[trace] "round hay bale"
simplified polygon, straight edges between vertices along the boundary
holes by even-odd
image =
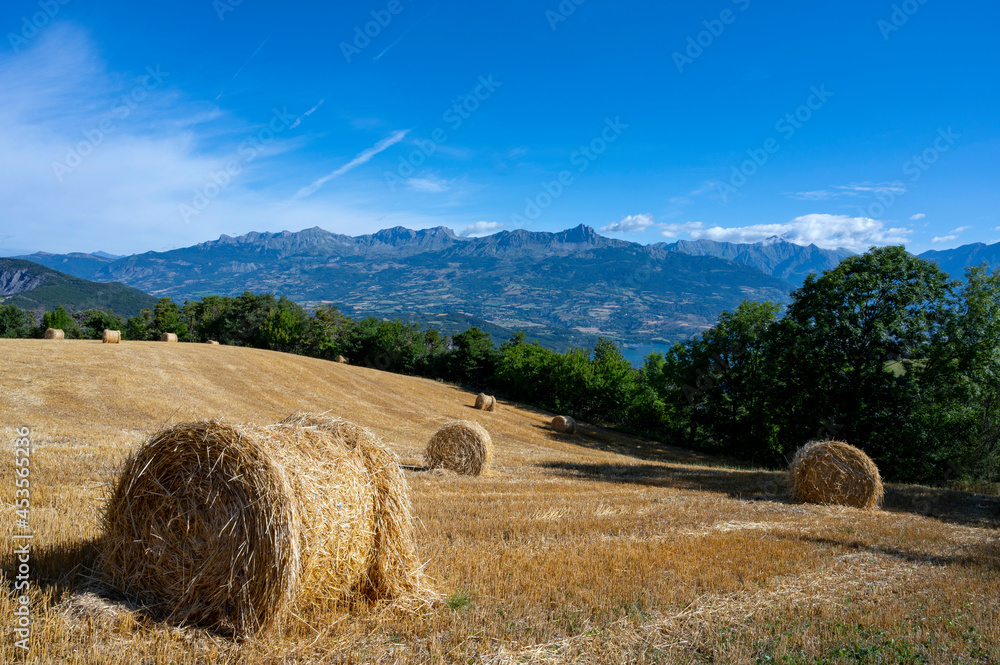
[[[221,344],[217,341],[213,340],[207,340],[205,343],[209,345],[217,345]]]
[[[576,432],[577,426],[575,421],[572,417],[566,416],[555,416],[551,422],[551,427],[557,432],[562,433],[573,434]]]
[[[186,423],[161,431],[126,461],[104,511],[100,563],[104,581],[177,622],[204,625],[235,635],[257,634],[284,623],[288,616],[313,606],[348,601],[354,597],[387,598],[417,591],[420,585],[405,478],[375,436],[361,427],[328,419],[300,416],[272,426],[231,425],[218,422]]]
[[[881,503],[883,496],[883,487],[877,466],[863,451],[846,443],[837,441],[810,442],[798,450],[789,467],[788,474],[788,485],[792,497],[798,501],[822,504],[839,504],[869,510],[877,508]]]
[[[102,335],[102,343],[109,344],[119,344],[121,340],[121,332],[117,330],[113,330],[105,329]]]
[[[61,329],[48,328],[44,334],[44,339],[51,340],[61,340],[65,338],[65,332]]]
[[[177,334],[173,333],[169,333],[165,332],[166,333],[162,333],[160,341],[163,342],[178,342]]]
[[[440,428],[432,437],[425,452],[425,464],[430,469],[441,467],[466,475],[480,476],[490,465],[493,457],[493,445],[490,435],[481,424],[471,421],[453,421]]]
[[[483,393],[479,393],[475,401],[475,408],[481,410],[489,411],[491,412],[496,410],[496,401],[495,397]]]
[[[347,358],[342,355],[338,355],[335,360],[335,362],[343,364],[349,364]]]

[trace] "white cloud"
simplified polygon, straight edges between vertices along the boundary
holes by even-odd
[[[410,189],[421,192],[430,193],[444,193],[450,189],[450,183],[446,180],[432,175],[421,178],[410,178],[406,180],[406,184]]]
[[[668,238],[676,238],[683,233],[689,233],[694,237],[703,227],[702,222],[688,222],[680,224],[661,224],[657,227],[661,229],[661,235]]]
[[[972,228],[971,226],[962,226],[954,229],[953,229],[947,233],[951,234],[955,234],[956,235],[961,233]]]
[[[913,215],[908,219],[911,221],[917,221],[925,218],[926,214],[922,213],[918,213]]]
[[[653,215],[644,213],[636,215],[628,215],[620,221],[605,226],[600,229],[602,232],[613,233],[636,233],[644,231],[654,225]]]
[[[955,235],[946,235],[944,236],[935,237],[930,241],[935,244],[942,243],[952,241],[958,237]]]
[[[459,235],[469,237],[479,237],[492,234],[504,228],[505,224],[498,222],[479,221],[466,227]]]
[[[308,186],[302,188],[296,193],[295,198],[301,198],[309,196],[314,193],[330,180],[350,171],[359,166],[368,162],[377,155],[403,140],[410,130],[397,130],[371,147],[361,152],[352,160],[325,176],[316,180]]]
[[[662,225],[664,237],[673,237],[682,232],[688,233],[695,239],[705,238],[722,242],[743,243],[753,243],[776,237],[797,244],[805,245],[812,244],[829,249],[844,248],[856,251],[862,251],[873,245],[904,244],[912,230],[905,228],[886,228],[882,222],[870,218],[823,214],[811,214],[798,217],[785,224],[760,224],[741,227],[706,227],[700,222],[691,222],[675,225]]]

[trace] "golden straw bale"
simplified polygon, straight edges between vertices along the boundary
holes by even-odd
[[[335,362],[345,364],[349,364],[347,358],[342,355],[338,355],[335,360]]]
[[[213,340],[207,340],[205,343],[209,345],[217,345],[221,344],[217,341]]]
[[[104,329],[102,336],[102,342],[106,344],[119,344],[121,340],[121,332],[117,330]]]
[[[883,487],[877,466],[862,450],[843,442],[833,441],[810,442],[798,450],[788,469],[788,486],[792,497],[799,501],[823,504],[839,504],[869,510],[877,508],[881,503],[883,496]]]
[[[44,339],[51,340],[61,340],[65,338],[65,332],[61,329],[48,328],[44,334]]]
[[[483,393],[479,393],[475,401],[475,408],[481,410],[489,411],[491,412],[496,410],[496,405],[497,405],[495,397]]]
[[[159,432],[126,461],[104,511],[100,563],[103,580],[125,593],[137,597],[169,620],[208,626],[233,635],[257,634],[284,624],[290,615],[315,606],[350,601],[355,597],[392,598],[421,590],[405,479],[375,436],[358,426],[300,417],[271,426],[231,425],[215,421],[183,424]]]
[[[432,437],[425,452],[425,463],[430,468],[443,467],[462,474],[478,476],[488,469],[493,459],[493,445],[490,435],[481,424],[471,421],[453,421],[440,428]]]
[[[173,333],[166,332],[162,333],[160,341],[163,342],[178,342],[177,334]]]
[[[576,422],[572,417],[566,416],[555,416],[551,422],[551,427],[557,432],[571,434],[575,434],[577,427]]]

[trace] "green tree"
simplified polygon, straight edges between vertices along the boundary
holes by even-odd
[[[136,341],[148,341],[160,338],[153,327],[153,311],[147,308],[143,308],[139,314],[129,318],[126,323],[122,336],[126,339]]]
[[[32,319],[30,314],[12,303],[7,305],[0,305],[0,338],[22,338],[29,337],[31,333]]]
[[[589,419],[613,426],[625,425],[629,423],[631,410],[638,391],[638,372],[623,355],[617,344],[602,336],[595,345],[588,388],[589,396],[587,402],[589,409]]]
[[[306,341],[306,334],[309,324],[309,317],[301,307],[283,295],[274,305],[268,313],[261,326],[261,336],[266,347],[273,350],[288,352],[298,352],[304,348]]]
[[[703,439],[702,446],[742,458],[767,463],[780,461],[780,448],[777,440],[778,428],[773,419],[773,391],[776,380],[768,339],[780,308],[775,303],[743,301],[734,312],[722,312],[716,325],[690,344],[690,357],[697,361],[693,384],[687,383],[682,391],[689,404],[688,417],[697,419]]]
[[[484,386],[495,376],[498,355],[489,334],[474,326],[463,332],[454,336],[452,344],[453,348],[449,361],[449,375],[455,380],[468,385]]]
[[[179,306],[167,296],[159,300],[154,307],[151,329],[154,336],[162,335],[164,333],[175,333],[180,341],[188,340],[188,326],[183,320]]]
[[[967,267],[965,282],[954,300],[954,306],[945,326],[945,333],[934,340],[925,360],[910,363],[905,372],[922,387],[921,407],[916,418],[928,448],[933,451],[939,480],[962,479],[1000,481],[1000,272],[988,272],[985,266]]]
[[[914,410],[918,405],[918,387],[911,376],[891,372],[892,363],[911,363],[926,357],[948,317],[952,287],[949,277],[933,263],[912,256],[901,247],[881,247],[848,259],[818,278],[811,275],[796,293],[785,317],[774,328],[774,366],[779,369],[774,414],[781,426],[778,449],[786,454],[813,438],[841,438],[860,447],[873,456],[888,478],[923,478],[934,464],[923,441],[914,438]]]
[[[43,335],[46,329],[51,328],[64,330],[66,338],[74,338],[78,336],[78,330],[75,322],[72,317],[60,303],[56,310],[46,311],[43,316],[38,331],[39,336]]]
[[[117,330],[122,331],[125,327],[125,323],[122,318],[112,312],[96,309],[91,309],[83,312],[77,315],[80,322],[80,326],[81,336],[87,339],[101,339],[104,329]]]

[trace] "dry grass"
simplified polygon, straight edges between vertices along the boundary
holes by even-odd
[[[1000,501],[991,496],[888,485],[884,512],[787,502],[784,474],[723,468],[710,458],[582,425],[573,440],[551,432],[552,415],[512,405],[488,418],[496,447],[493,474],[476,477],[408,470],[421,563],[446,601],[437,605],[402,609],[373,599],[346,606],[305,608],[279,636],[235,642],[203,629],[179,628],[96,586],[87,573],[97,558],[98,516],[109,475],[154,432],[178,422],[223,418],[231,422],[274,423],[296,410],[329,411],[375,431],[407,467],[420,465],[425,441],[445,422],[468,417],[471,394],[440,383],[269,352],[223,346],[177,345],[167,353],[156,343],[125,342],[115,347],[84,341],[0,340],[2,440],[9,451],[17,425],[32,426],[31,517],[33,533],[32,662],[105,663],[538,662],[635,663],[672,662],[994,663],[1000,659]],[[15,530],[13,456],[0,465],[0,537],[8,543]],[[21,660],[10,633],[14,598],[7,587],[0,597],[0,663]],[[9,577],[14,558],[5,547],[0,566]],[[91,389],[98,378],[106,390]]]
[[[788,469],[788,482],[790,494],[795,500],[812,503],[844,505],[872,511],[881,504],[884,492],[879,470],[872,460],[861,450],[844,442],[832,441],[815,441],[804,446],[797,451]]]

